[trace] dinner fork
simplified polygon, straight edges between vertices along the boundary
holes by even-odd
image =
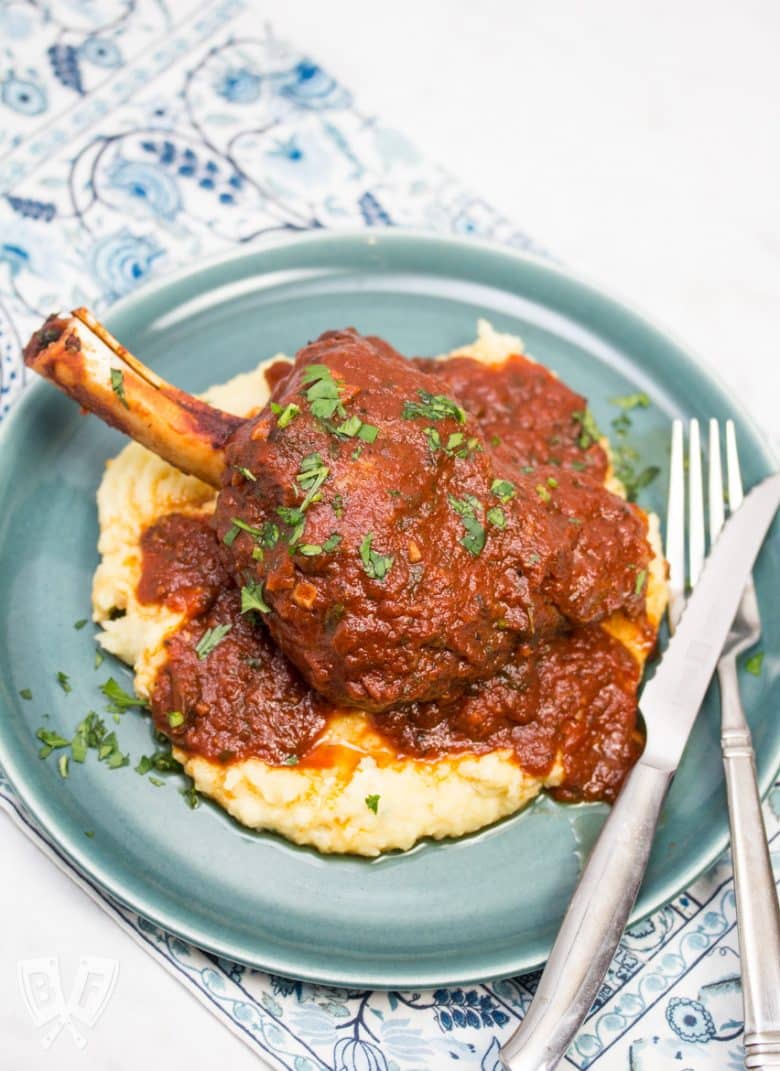
[[[780,1069],[780,913],[761,808],[752,739],[739,694],[736,659],[757,641],[762,631],[754,584],[749,579],[717,668],[721,697],[721,742],[726,782],[743,991],[745,1067],[751,1069]],[[667,526],[666,556],[669,563],[669,626],[674,632],[685,605],[686,584],[684,447],[682,421],[673,423]],[[688,581],[692,588],[699,577],[705,558],[705,517],[699,423],[694,418],[689,427],[688,484]],[[708,506],[710,544],[715,542],[725,518],[719,423],[714,419],[709,422]],[[743,496],[734,424],[729,419],[725,427],[728,507],[732,511],[740,506]]]

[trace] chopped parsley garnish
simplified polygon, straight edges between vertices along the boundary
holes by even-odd
[[[552,497],[547,487],[542,484],[538,484],[536,487],[536,492],[541,501],[545,503],[549,503]]]
[[[359,552],[364,570],[371,579],[384,580],[393,564],[394,560],[393,556],[384,555],[372,550],[373,533],[367,533],[363,538],[359,547]]]
[[[93,669],[96,670],[102,665],[105,659],[105,655],[102,651],[98,649],[95,653]]]
[[[402,413],[402,418],[408,420],[414,419],[419,417],[435,421],[453,419],[463,425],[466,420],[466,412],[457,402],[443,395],[434,395],[418,388],[417,393],[421,401],[406,401],[403,406]]]
[[[601,437],[601,432],[590,409],[586,409],[572,413],[572,419],[579,424],[580,428],[578,440],[578,444],[581,449],[587,449],[593,444],[598,442]]]
[[[70,741],[64,738],[59,734],[52,730],[48,730],[44,728],[39,728],[36,733],[36,737],[41,741],[44,746],[39,751],[40,758],[46,758],[53,750],[66,747],[70,744]]]
[[[334,429],[336,434],[341,436],[350,437],[356,436],[362,426],[362,422],[358,416],[354,415],[344,420],[341,425]]]
[[[276,509],[277,514],[285,524],[292,527],[301,524],[304,520],[303,512],[297,507],[291,507],[281,506]]]
[[[640,490],[651,483],[660,474],[660,468],[654,465],[648,466],[643,469],[637,470],[635,464],[639,456],[636,450],[625,444],[621,444],[613,452],[613,464],[615,476],[624,486],[629,501],[634,501]]]
[[[116,769],[128,764],[130,758],[119,749],[115,733],[107,733],[105,724],[93,710],[77,725],[73,738],[69,741],[57,733],[49,730],[39,729],[36,735],[44,745],[38,753],[43,760],[55,749],[70,747],[70,755],[62,755],[58,761],[60,772],[63,777],[68,777],[68,762],[71,758],[74,762],[83,763],[90,748],[98,751],[98,759],[112,769]]]
[[[485,528],[477,517],[477,510],[482,508],[479,500],[470,494],[459,500],[450,494],[448,498],[451,507],[460,518],[466,533],[459,541],[470,554],[475,557],[479,555],[484,547],[486,539]]]
[[[648,396],[645,392],[636,392],[631,394],[623,396],[617,396],[610,399],[611,404],[615,405],[624,410],[629,411],[638,407],[647,409],[650,405],[650,400]]]
[[[313,416],[321,420],[331,420],[336,415],[343,420],[347,416],[340,400],[339,386],[328,367],[320,364],[306,366],[302,375],[302,383],[311,385],[304,391]]]
[[[158,772],[168,773],[171,772],[178,772],[182,770],[182,766],[173,756],[170,750],[161,749],[156,751],[150,756],[142,755],[134,770],[141,775],[146,775],[149,771],[153,769]]]
[[[764,659],[764,652],[760,651],[755,653],[745,661],[744,666],[745,670],[752,675],[758,677],[761,672]]]
[[[379,802],[381,797],[377,794],[372,794],[365,797],[365,803],[368,809],[372,811],[375,815],[378,813]]]
[[[311,503],[317,500],[319,490],[329,474],[329,469],[324,463],[319,452],[305,456],[301,461],[299,473],[295,477],[302,490],[306,491],[306,495],[299,508],[302,514]]]
[[[68,774],[69,758],[67,754],[62,754],[59,758],[57,763],[60,776],[64,779],[68,779]]]
[[[480,500],[471,495],[466,495],[460,500],[451,495],[448,495],[449,502],[453,510],[460,516],[476,516],[476,510],[481,506]]]
[[[232,526],[251,535],[254,538],[258,540],[262,539],[263,535],[263,530],[255,526],[251,525],[237,517],[232,517],[231,522]]]
[[[80,619],[75,622],[73,626],[75,630],[80,630],[84,628],[88,623],[88,619]]]
[[[294,403],[290,403],[283,407],[277,403],[272,402],[270,406],[271,410],[277,417],[277,426],[283,430],[291,423],[300,412],[299,406]]]
[[[508,503],[514,496],[516,492],[513,484],[505,479],[495,479],[491,485],[491,491],[499,500],[503,504]]]
[[[32,700],[33,697],[31,689],[27,688],[22,688],[19,692],[20,697],[25,700]]]
[[[446,444],[442,442],[441,437],[437,429],[432,427],[425,427],[423,432],[432,453],[442,450],[449,456],[467,460],[471,454],[482,449],[480,442],[475,436],[467,438],[463,432],[454,432],[449,435]]]
[[[241,614],[253,611],[258,611],[261,613],[267,613],[271,611],[271,608],[264,598],[263,584],[251,582],[241,587]]]
[[[322,553],[323,547],[318,544],[298,544],[296,548],[295,547],[296,552],[306,557],[312,557],[320,555]]]
[[[125,408],[130,409],[126,397],[124,385],[124,375],[123,370],[112,368],[110,372],[111,388]]]
[[[557,478],[550,476],[546,480],[548,487],[553,489],[557,488],[559,484]]]
[[[269,549],[273,548],[279,540],[280,532],[278,527],[274,522],[266,521],[263,525],[261,531],[260,541],[263,546]]]
[[[427,427],[423,429],[423,433],[428,443],[431,452],[434,453],[441,449],[441,440],[440,435],[437,429],[432,427]]]
[[[195,650],[199,660],[203,660],[221,643],[232,628],[232,624],[221,624],[205,631],[195,647]],[[242,593],[242,603],[243,601],[243,591]]]
[[[256,482],[256,477],[249,469],[244,466],[234,466],[239,473],[246,479],[252,482]]]
[[[632,422],[627,412],[622,412],[611,421],[611,426],[619,437],[625,437],[627,431],[631,426]]]
[[[369,444],[373,443],[377,439],[379,429],[374,425],[363,423],[356,436],[363,441]]]
[[[59,683],[63,691],[67,694],[73,690],[68,675],[62,671],[58,671],[56,675],[58,683]]]
[[[641,595],[644,589],[648,574],[647,569],[643,568],[637,572],[635,584],[635,595]]]
[[[183,726],[185,719],[185,715],[180,711],[170,711],[167,716],[168,725],[172,728],[177,728]]]
[[[148,708],[149,702],[126,692],[112,676],[99,688],[109,701],[108,711],[122,713],[127,709],[135,707]]]
[[[295,754],[289,754],[283,761],[282,765],[289,766],[297,766],[299,763],[299,757]]]
[[[184,789],[180,790],[180,794],[182,795],[188,807],[193,810],[199,808],[201,800],[200,795],[194,785],[193,783],[190,786]]]
[[[342,541],[342,536],[338,533],[333,532],[322,544],[322,550],[327,553],[334,552]]]
[[[223,543],[229,547],[232,546],[239,533],[239,528],[232,524],[223,537]]]
[[[358,416],[354,415],[344,420],[342,424],[332,430],[337,436],[351,438],[356,437],[367,443],[373,443],[376,439],[378,435],[378,428],[373,425],[365,423]]]
[[[489,523],[500,529],[504,529],[506,525],[506,519],[503,510],[499,507],[492,507],[487,510],[486,517]]]

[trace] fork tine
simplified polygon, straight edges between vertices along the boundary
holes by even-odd
[[[674,633],[683,609],[685,594],[685,529],[684,512],[685,498],[683,444],[683,427],[681,419],[674,419],[672,427],[670,470],[666,532],[666,557],[669,564],[669,596],[668,613],[670,630]]]
[[[689,438],[689,581],[692,588],[697,582],[703,566],[705,550],[704,513],[701,458],[700,433],[698,420],[692,419],[690,423]]]
[[[741,505],[743,497],[743,492],[735,432],[735,426],[733,420],[728,420],[726,424],[726,449],[729,507],[731,513]]]
[[[723,482],[721,460],[719,425],[717,419],[711,418],[709,424],[709,451],[708,484],[709,530],[710,546],[711,548],[719,534],[724,522]]]

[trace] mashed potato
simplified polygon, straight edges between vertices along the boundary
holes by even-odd
[[[558,763],[543,780],[522,771],[508,748],[480,755],[465,754],[428,760],[398,757],[371,727],[367,718],[357,712],[333,718],[313,753],[323,761],[299,767],[272,766],[255,757],[225,765],[175,749],[175,755],[202,793],[213,798],[241,823],[254,829],[273,830],[298,843],[311,845],[323,852],[340,852],[372,856],[391,849],[409,849],[420,837],[446,838],[472,832],[519,810],[544,788],[559,785],[564,772]],[[134,667],[136,690],[149,697],[164,657],[163,639],[184,624],[185,616],[158,605],[141,604],[135,595],[141,571],[140,535],[148,525],[170,511],[204,515],[214,510],[214,488],[182,473],[136,443],[129,444],[108,465],[97,496],[100,527],[99,550],[101,560],[93,581],[93,616],[102,628],[101,646]],[[225,410],[246,416],[263,405],[269,393],[262,366],[208,391],[207,400]],[[523,350],[520,339],[495,332],[487,322],[479,321],[477,341],[454,352],[492,362]],[[651,517],[651,540],[656,550],[648,585],[648,614],[654,626],[659,622],[667,599],[663,563],[659,549],[657,520]],[[620,614],[604,624],[642,663],[646,655],[638,627]],[[379,797],[375,811],[366,805],[367,798]],[[611,489],[622,490],[611,477]]]

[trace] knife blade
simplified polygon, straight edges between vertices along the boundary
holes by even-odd
[[[674,635],[655,675],[643,690],[638,704],[647,724],[647,741],[642,761],[662,769],[675,770],[678,766],[693,723],[700,708],[758,553],[780,502],[780,474],[774,474],[755,486],[726,523],[707,558],[701,575],[687,602]]]
[[[500,1051],[501,1066],[511,1071],[552,1071],[557,1067],[597,996],[628,919],[646,869],[661,809],[734,617],[743,590],[768,529],[780,503],[780,473],[758,483],[726,523],[712,549],[654,678],[644,689],[639,704],[649,728],[645,752],[629,774],[590,855],[571,900],[532,1001],[519,1028]]]

